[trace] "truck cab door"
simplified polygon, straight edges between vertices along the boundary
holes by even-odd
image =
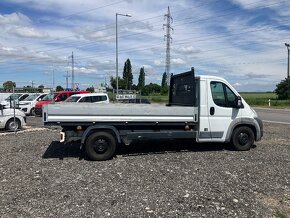
[[[242,109],[237,107],[236,104],[238,96],[232,89],[230,86],[221,81],[208,81],[208,114],[209,119],[210,133],[211,141],[224,142],[226,138],[227,132],[232,122],[240,118],[242,114]]]

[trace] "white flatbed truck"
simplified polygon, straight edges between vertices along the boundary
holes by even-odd
[[[233,87],[226,81],[223,78],[211,76],[195,76],[193,67],[191,71],[175,75],[171,77],[169,92],[169,101],[168,105],[140,104],[133,105],[129,104],[115,103],[94,105],[90,104],[66,104],[58,103],[45,105],[43,112],[43,121],[45,126],[59,125],[63,128],[61,132],[61,142],[67,142],[80,140],[81,148],[85,148],[85,150],[90,159],[95,160],[106,160],[112,158],[118,145],[122,143],[129,145],[132,141],[139,140],[178,139],[191,139],[197,142],[222,142],[226,143],[230,142],[235,149],[241,151],[250,149],[253,145],[255,141],[261,140],[263,133],[263,123],[258,117],[256,112],[250,107]]]

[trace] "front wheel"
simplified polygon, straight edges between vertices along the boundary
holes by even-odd
[[[5,129],[10,131],[14,131],[22,127],[21,126],[21,125],[19,120],[17,119],[15,119],[15,123],[13,118],[12,118],[13,119],[9,119],[6,124]]]
[[[116,148],[116,141],[114,136],[108,132],[101,131],[103,132],[98,132],[94,133],[88,137],[88,138],[85,145],[86,152],[89,157],[91,160],[102,161],[110,159],[114,155]]]
[[[234,130],[233,132],[232,139],[231,141],[234,148],[239,151],[244,151],[248,150],[253,146],[255,137],[252,129],[246,126],[242,126],[244,127],[239,127]]]

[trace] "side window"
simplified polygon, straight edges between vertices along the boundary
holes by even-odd
[[[19,98],[19,101],[23,100],[30,95],[26,94],[22,96]]]
[[[67,97],[67,94],[65,93],[61,94],[59,97],[60,101],[64,101]]]
[[[92,96],[92,102],[96,102],[100,101],[100,97],[98,96]]]
[[[107,96],[101,96],[101,100],[104,101],[106,101],[107,100]]]
[[[219,82],[211,82],[211,90],[214,103],[219,106],[226,107],[226,99],[223,87],[223,84]]]
[[[229,87],[224,84],[220,82],[211,82],[211,90],[214,103],[219,106],[224,107],[235,107],[236,96],[234,93]]]
[[[231,91],[233,90],[229,89],[226,85],[225,87],[227,99],[227,103],[228,107],[234,107],[235,105],[236,95]]]
[[[105,101],[107,100],[107,97],[105,96],[92,96],[92,102],[96,102]]]
[[[91,102],[91,97],[87,96],[89,97],[84,97],[78,102],[85,102],[86,103]]]

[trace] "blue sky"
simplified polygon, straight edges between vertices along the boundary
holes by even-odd
[[[82,88],[98,85],[109,81],[110,77],[116,75],[115,54],[115,13],[131,14],[132,17],[118,17],[119,53],[119,75],[122,75],[122,70],[127,57],[131,60],[133,70],[134,82],[137,83],[140,68],[144,66],[146,74],[146,83],[161,83],[162,74],[165,70],[165,59],[166,43],[164,39],[165,31],[162,27],[165,23],[164,16],[169,5],[173,21],[172,26],[174,30],[172,35],[171,52],[171,73],[175,73],[187,71],[194,65],[197,75],[214,75],[224,77],[239,91],[273,91],[278,83],[287,76],[287,49],[283,43],[290,43],[290,2],[283,0],[181,0],[175,1],[161,0],[157,1],[147,0],[57,0],[0,0],[0,84],[8,80],[12,80],[20,87],[33,84],[34,86],[43,85],[51,88],[53,84],[53,70],[55,85],[66,86],[66,71],[71,75],[71,62],[70,55],[74,51],[75,71],[75,81]]]

